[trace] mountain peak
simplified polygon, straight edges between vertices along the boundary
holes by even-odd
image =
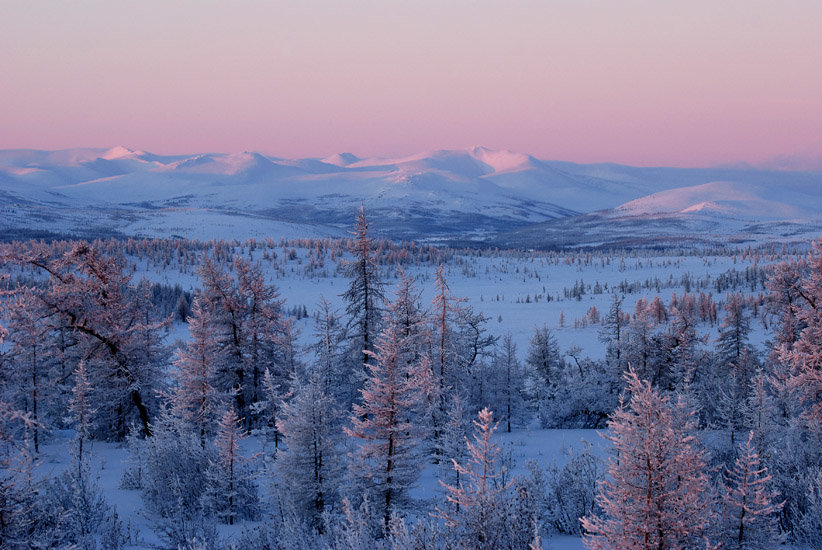
[[[338,153],[328,157],[322,159],[322,162],[338,166],[348,166],[357,162],[361,160],[355,155],[351,153],[347,152]]]
[[[533,157],[527,154],[513,152],[509,150],[493,150],[483,146],[476,146],[471,149],[468,152],[473,158],[493,168],[495,173],[514,172],[525,170],[534,167],[534,161]]]
[[[145,152],[128,148],[124,146],[118,145],[107,150],[99,157],[106,160],[131,159],[136,159],[146,154]]]

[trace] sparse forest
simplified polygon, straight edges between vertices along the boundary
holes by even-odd
[[[563,535],[594,549],[822,547],[822,243],[801,251],[770,249],[539,252],[444,248],[376,239],[362,210],[350,238],[236,242],[171,240],[31,241],[0,244],[0,548],[160,548],[536,549]],[[533,452],[554,434],[576,439],[559,453]]]

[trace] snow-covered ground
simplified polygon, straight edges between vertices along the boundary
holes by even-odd
[[[728,291],[755,295],[767,292],[761,281],[718,291],[716,286],[723,277],[744,276],[745,272],[791,256],[677,253],[594,254],[576,253],[565,254],[465,252],[457,254],[445,263],[445,276],[453,296],[465,298],[467,304],[488,318],[487,331],[500,336],[511,332],[521,356],[526,352],[529,340],[537,327],[545,325],[554,332],[563,350],[578,345],[591,358],[602,358],[605,347],[597,336],[602,325],[587,323],[583,328],[582,321],[594,306],[603,318],[607,313],[615,293],[623,298],[622,310],[631,314],[638,299],[658,297],[667,305],[674,295],[711,293],[714,300],[721,305]],[[344,309],[342,295],[349,282],[333,262],[328,260],[322,268],[309,269],[309,250],[296,246],[286,246],[296,252],[291,260],[279,247],[276,260],[263,260],[264,251],[258,248],[250,256],[259,261],[270,282],[277,286],[287,308],[304,305],[310,317],[299,321],[302,343],[309,343],[312,337],[312,315],[322,297],[340,310]],[[186,290],[195,290],[199,283],[193,268],[182,273],[173,265],[162,268],[141,263],[138,267],[137,276],[145,275],[150,280],[172,285],[179,284]],[[430,304],[434,294],[433,281],[437,264],[403,266],[404,272],[416,278],[416,285],[422,292],[422,304]],[[382,266],[387,298],[391,295],[400,267]],[[766,327],[760,322],[753,322],[751,340],[760,346],[766,337]],[[702,324],[697,329],[711,338],[716,337],[718,325]],[[564,294],[583,284],[587,290],[577,298]],[[242,254],[249,258],[247,247]]]
[[[623,297],[622,310],[631,313],[638,299],[659,296],[666,305],[674,295],[710,293],[721,306],[727,292],[740,292],[754,296],[766,292],[757,270],[790,256],[723,252],[712,253],[570,253],[566,254],[466,251],[449,253],[443,266],[451,294],[488,317],[487,331],[498,336],[511,333],[522,361],[535,328],[546,324],[555,334],[563,351],[578,345],[584,354],[596,359],[604,356],[604,345],[598,338],[601,325],[587,320],[592,306],[604,317],[615,293]],[[320,259],[306,242],[285,242],[274,245],[235,245],[234,253],[259,262],[270,283],[277,286],[287,309],[305,306],[310,316],[297,322],[300,343],[306,346],[313,340],[313,314],[322,296],[341,311],[345,310],[341,296],[348,283],[338,257],[334,260],[326,253]],[[497,436],[497,440],[515,460],[515,473],[522,473],[528,461],[536,461],[543,467],[561,464],[588,442],[602,458],[607,454],[607,446],[595,430],[545,430],[532,427]],[[144,547],[159,542],[151,528],[152,520],[144,508],[140,492],[119,488],[128,451],[121,445],[95,441],[91,448],[92,464],[107,499],[135,532],[135,547]],[[195,267],[174,259],[167,263],[131,257],[136,266],[135,277],[194,291],[199,285]],[[44,475],[55,475],[68,466],[71,433],[55,433],[41,454],[39,470]],[[405,271],[416,279],[424,304],[431,304],[436,261],[406,264]],[[413,495],[424,500],[442,498],[435,465],[424,470]],[[558,536],[545,541],[545,548],[564,550],[583,548],[579,537]],[[380,266],[389,297],[400,270],[394,265]],[[761,348],[768,332],[761,320],[753,320],[752,342]],[[188,338],[186,324],[173,323],[167,339],[170,343]],[[697,330],[712,339],[717,335],[718,326],[702,322]],[[226,538],[237,537],[244,525],[219,527]],[[247,443],[249,455],[259,450],[261,443],[254,437]]]
[[[162,543],[152,528],[154,519],[144,506],[140,491],[121,487],[123,472],[128,466],[128,449],[122,444],[103,442],[92,442],[87,448],[91,470],[108,503],[115,507],[117,513],[131,533],[132,541],[131,548],[148,548]],[[510,434],[498,433],[496,440],[505,452],[509,451],[514,460],[514,475],[522,474],[528,461],[534,461],[544,468],[554,465],[562,466],[570,454],[583,448],[587,442],[593,444],[594,452],[603,457],[607,454],[607,445],[595,430],[552,430],[529,429],[516,431]],[[52,434],[51,441],[42,447],[38,460],[37,472],[42,476],[53,477],[63,472],[70,465],[73,432],[66,431]],[[430,463],[422,473],[412,495],[416,498],[439,502],[444,499],[443,492],[438,481],[438,467]],[[580,537],[557,535],[544,541],[543,548],[558,550],[581,550],[583,546]],[[256,522],[242,522],[235,525],[219,524],[219,533],[228,542],[240,535],[243,529],[255,526]],[[249,456],[260,452],[263,444],[258,436],[252,436],[244,442],[245,453]],[[264,498],[268,480],[263,478],[257,478]]]

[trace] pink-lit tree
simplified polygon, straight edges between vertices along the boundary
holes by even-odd
[[[448,511],[438,510],[437,515],[445,520],[447,525],[454,533],[459,543],[459,548],[472,548],[487,550],[503,547],[508,531],[506,523],[509,493],[512,483],[502,481],[501,449],[492,440],[497,424],[493,419],[493,413],[485,407],[474,421],[475,431],[472,441],[466,438],[467,460],[464,464],[453,460],[453,467],[459,475],[458,485],[449,485],[441,482],[447,493],[447,500],[451,507]]]
[[[357,440],[358,446],[351,454],[350,470],[360,486],[370,495],[381,509],[384,526],[388,527],[392,515],[407,498],[408,490],[417,477],[423,464],[421,451],[425,433],[423,425],[415,420],[420,418],[430,387],[430,370],[425,355],[419,353],[419,342],[414,338],[407,337],[402,312],[411,307],[405,300],[415,295],[407,290],[407,283],[400,283],[395,300],[389,306],[386,317],[387,322],[376,343],[375,350],[367,353],[372,359],[368,364],[369,375],[362,390],[362,403],[354,405],[351,426],[344,429],[346,433]]]
[[[685,409],[681,401],[672,402],[670,397],[664,396],[630,370],[625,377],[630,395],[629,403],[622,403],[609,420],[610,433],[605,437],[614,445],[608,467],[608,477],[601,482],[597,499],[603,513],[582,518],[585,546],[595,550],[690,548],[704,545],[703,540],[713,520],[711,489],[704,456],[694,435],[693,413]]]
[[[91,385],[94,389],[100,420],[98,427],[108,436],[125,437],[130,411],[135,410],[144,432],[150,434],[150,414],[147,400],[159,384],[159,372],[166,359],[160,332],[171,320],[157,320],[150,308],[150,302],[144,294],[146,287],[132,284],[131,273],[122,257],[117,255],[106,256],[93,246],[83,242],[70,243],[65,252],[42,244],[18,244],[7,246],[0,251],[0,262],[6,261],[37,268],[46,275],[48,284],[34,294],[55,332],[70,332],[76,341],[71,351],[73,359],[85,361]]]
[[[188,319],[188,323],[191,337],[184,347],[179,349],[172,373],[176,383],[172,391],[170,398],[174,416],[190,426],[200,437],[201,445],[205,447],[207,434],[211,433],[218,416],[218,411],[225,395],[218,393],[215,387],[216,370],[225,358],[225,350],[219,348],[214,333],[214,327],[211,310],[202,307],[199,298],[195,298],[192,307],[192,312]]]
[[[798,320],[803,326],[798,339],[791,348],[786,345],[782,347],[782,357],[785,362],[790,362],[793,368],[789,383],[805,404],[807,417],[815,430],[822,430],[822,402],[819,398],[822,393],[822,239],[814,242],[808,262],[810,268],[807,276],[803,278],[795,289],[799,296],[800,305],[796,313]]]
[[[771,478],[766,467],[762,463],[754,444],[754,435],[751,431],[746,442],[739,445],[739,454],[733,466],[725,472],[724,479],[722,530],[722,548],[731,548],[739,550],[755,550],[771,548],[783,539],[779,534],[777,516],[785,503],[778,501],[777,495],[770,487]]]

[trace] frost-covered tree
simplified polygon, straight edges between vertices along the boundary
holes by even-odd
[[[653,321],[654,323],[658,325],[668,321],[669,316],[664,304],[658,295],[657,295],[647,303],[646,310],[649,316]]]
[[[244,437],[241,422],[233,408],[229,408],[222,416],[219,422],[214,442],[216,452],[210,463],[206,476],[208,481],[206,490],[203,495],[203,506],[206,511],[216,514],[223,522],[232,526],[237,519],[255,519],[258,513],[258,499],[257,488],[252,478],[253,473],[249,467],[247,458],[243,456],[240,445]]]
[[[625,370],[626,365],[624,357],[624,340],[627,323],[625,314],[622,307],[624,297],[613,293],[607,315],[602,319],[602,327],[599,333],[600,341],[606,344],[606,360],[611,368],[620,374]]]
[[[530,339],[528,352],[525,361],[527,372],[526,380],[527,384],[527,392],[535,407],[538,415],[542,416],[546,401],[551,398],[552,388],[562,375],[563,363],[557,340],[546,324],[541,327],[536,327],[534,334]]]
[[[261,427],[258,431],[265,435],[268,440],[274,442],[274,453],[278,452],[282,430],[280,425],[283,407],[286,400],[293,396],[295,386],[299,380],[296,374],[292,376],[287,389],[266,369],[263,374],[262,381],[262,392],[259,400],[254,405],[252,409],[257,416]]]
[[[195,433],[199,434],[201,445],[205,446],[207,438],[212,432],[224,397],[215,389],[217,369],[224,359],[226,349],[220,349],[214,334],[214,325],[210,310],[202,307],[199,298],[195,298],[188,320],[190,339],[177,353],[172,374],[175,382],[170,399],[175,415],[191,426]]]
[[[459,377],[459,341],[456,320],[461,314],[460,304],[465,300],[453,296],[448,286],[444,273],[444,266],[440,265],[436,270],[435,281],[436,292],[432,303],[431,320],[431,366],[436,386],[437,403],[433,416],[435,447],[439,449],[442,427],[445,421],[449,392],[458,385]]]
[[[400,270],[392,301],[389,307],[389,311],[392,316],[391,322],[397,324],[400,332],[400,336],[405,342],[405,346],[408,350],[409,354],[407,358],[409,362],[421,360],[430,347],[431,336],[429,331],[427,314],[420,305],[420,298],[421,292],[417,289],[414,278],[407,275],[404,271]]]
[[[560,468],[555,465],[549,468],[547,473],[546,502],[548,520],[552,529],[560,533],[573,534],[580,534],[580,518],[598,513],[596,502],[597,483],[603,476],[603,461],[594,452],[590,443],[577,453],[572,449],[568,451],[568,462]]]
[[[806,267],[805,262],[790,261],[776,264],[767,282],[767,287],[769,291],[767,298],[768,311],[776,318],[772,348],[777,351],[784,348],[787,352],[792,349],[794,344],[799,338],[804,324],[797,314],[806,302],[803,296],[804,292],[801,287],[802,274]]]
[[[474,421],[475,429],[473,440],[466,440],[468,459],[466,463],[453,462],[454,468],[460,473],[460,481],[458,485],[449,485],[441,482],[446,490],[448,506],[443,509],[438,509],[438,515],[444,519],[449,529],[453,531],[457,548],[488,550],[505,547],[508,515],[508,501],[510,497],[511,481],[503,481],[503,467],[501,463],[501,449],[491,440],[498,424],[493,421],[493,413],[485,407],[478,415],[478,419]]]
[[[349,499],[345,498],[342,502],[342,520],[334,523],[330,526],[328,538],[329,542],[327,547],[332,550],[370,550],[378,547],[377,539],[379,532],[374,529],[373,515],[367,495],[358,509],[352,505]]]
[[[324,297],[321,297],[315,319],[314,330],[314,341],[312,348],[316,356],[314,364],[314,372],[318,374],[324,386],[324,391],[343,401],[344,397],[339,390],[343,384],[345,373],[343,368],[346,360],[344,345],[347,338],[346,329],[341,320],[341,316]]]
[[[783,541],[778,528],[777,515],[785,503],[778,501],[777,495],[770,486],[771,479],[767,467],[763,466],[753,440],[753,432],[750,432],[746,443],[740,444],[738,455],[732,468],[727,469],[723,477],[723,487],[722,502],[723,506],[721,538],[722,548],[731,548],[739,550],[755,550],[771,548]]]
[[[775,407],[781,424],[787,424],[799,408],[801,399],[791,386],[791,381],[795,378],[798,365],[792,356],[795,344],[800,338],[806,323],[800,319],[800,311],[806,303],[801,286],[804,273],[808,267],[803,260],[777,263],[773,269],[773,273],[766,283],[769,293],[766,298],[766,306],[768,313],[776,319],[772,326],[773,338],[766,344],[769,348],[767,371],[771,379]]]
[[[55,351],[51,338],[51,327],[48,321],[49,313],[36,298],[31,289],[22,288],[12,296],[0,310],[8,320],[10,349],[6,359],[10,364],[7,371],[5,393],[11,393],[6,397],[13,399],[23,411],[29,413],[32,421],[32,440],[35,453],[39,453],[39,446],[42,428],[48,429],[50,418],[59,415],[60,395],[57,376],[53,369]]]
[[[460,482],[460,471],[453,468],[453,461],[462,463],[466,457],[465,442],[469,434],[470,426],[470,419],[465,408],[464,398],[456,392],[451,395],[449,404],[447,421],[443,427],[440,450],[442,459],[439,464],[439,479],[448,484],[459,486]]]
[[[293,320],[283,313],[283,301],[280,297],[277,288],[266,283],[260,264],[252,264],[236,257],[233,264],[238,289],[244,308],[245,333],[247,338],[245,360],[251,380],[248,402],[253,403],[259,400],[262,375],[266,369],[282,381],[287,381],[296,370]]]
[[[814,430],[822,430],[822,402],[819,398],[822,393],[822,240],[814,242],[808,261],[809,269],[807,276],[802,279],[799,286],[796,290],[800,297],[800,305],[796,313],[798,320],[803,326],[799,338],[794,344],[793,349],[783,348],[782,356],[793,365],[793,373],[788,383],[801,398],[806,409],[805,414]]]
[[[747,428],[743,423],[747,415],[746,410],[751,391],[751,381],[758,367],[755,353],[749,343],[750,321],[743,308],[744,297],[740,294],[730,294],[725,305],[725,316],[721,322],[717,344],[716,363],[714,375],[719,396],[717,411],[717,422],[730,431],[731,449],[736,446],[735,434]]]
[[[654,383],[658,383],[661,378],[660,366],[655,359],[659,351],[660,340],[655,337],[655,322],[649,309],[641,299],[636,305],[634,314],[626,329],[624,350],[626,362],[636,371],[638,375]]]
[[[743,351],[742,356],[731,364],[731,369],[728,378],[719,377],[714,397],[717,417],[714,424],[729,431],[731,451],[736,445],[737,434],[747,430],[751,427],[748,422],[752,415],[749,409],[753,392],[752,381],[753,373],[759,368],[752,350],[748,349]]]
[[[338,497],[338,490],[342,482],[344,455],[341,444],[340,412],[331,396],[327,393],[321,372],[315,372],[306,384],[295,384],[293,398],[283,408],[280,428],[285,439],[285,448],[279,453],[276,465],[281,480],[299,516],[315,528],[322,530],[322,518],[326,506],[336,504]]]
[[[213,321],[215,338],[218,346],[224,353],[224,360],[217,365],[217,391],[233,395],[238,413],[250,429],[256,419],[253,414],[252,405],[261,399],[263,373],[268,369],[281,385],[285,385],[297,368],[294,329],[292,321],[283,311],[283,302],[275,286],[267,284],[259,264],[253,264],[243,258],[234,258],[230,270],[207,257],[198,271],[204,289],[199,296],[202,308],[208,310]]]
[[[806,480],[801,484],[803,491],[803,501],[800,506],[792,505],[794,512],[791,535],[793,540],[810,548],[819,549],[822,545],[822,470],[815,468],[805,474]]]
[[[771,393],[772,384],[761,368],[756,374],[752,381],[751,390],[745,409],[744,425],[750,429],[753,437],[754,449],[764,458],[770,454],[771,448],[777,439],[782,428],[776,420],[777,411],[774,399]]]
[[[604,361],[597,361],[581,356],[581,348],[573,346],[566,351],[571,360],[565,364],[552,389],[552,397],[545,406],[542,415],[543,425],[556,427],[597,428],[604,425],[609,415],[618,405],[618,387],[620,383],[614,370]]]
[[[21,412],[5,402],[0,401],[0,547],[17,550],[31,547],[32,531],[36,528],[37,518],[37,505],[35,498],[37,490],[33,477],[33,461],[30,449],[25,440],[25,431],[31,428],[30,416]],[[2,344],[2,334],[0,334],[0,344]]]
[[[368,232],[370,225],[363,206],[357,216],[349,250],[354,259],[347,263],[346,273],[350,280],[348,288],[342,295],[346,305],[350,343],[352,354],[359,357],[359,364],[356,368],[361,372],[351,372],[352,379],[365,374],[365,366],[369,361],[369,352],[374,350],[382,316],[382,307],[385,300],[384,291],[384,284],[381,279],[375,253],[375,242]],[[360,388],[357,383],[354,388]]]
[[[214,454],[212,447],[208,445],[204,448],[201,444],[200,437],[183,418],[173,415],[173,410],[164,410],[152,425],[153,437],[137,440],[131,439],[131,468],[124,473],[123,484],[131,488],[141,489],[146,508],[152,513],[167,521],[167,528],[181,530],[203,516],[202,500],[207,487],[206,473]]]
[[[46,527],[50,536],[49,544],[39,547],[67,548],[76,548],[80,550],[124,549],[130,541],[128,533],[115,508],[106,501],[87,461],[79,456],[75,456],[77,466],[68,469],[47,484],[43,492],[41,505],[47,510],[50,521],[38,526],[38,531],[44,531]],[[39,538],[42,544],[45,533],[35,533],[33,538]],[[33,543],[30,547],[38,547]]]
[[[74,373],[74,385],[72,389],[72,397],[69,403],[68,410],[71,416],[74,426],[76,436],[78,471],[84,459],[84,442],[88,440],[92,434],[93,430],[93,416],[95,411],[91,404],[92,390],[87,376],[84,362],[81,361]]]
[[[612,455],[608,463],[608,477],[602,481],[597,499],[602,512],[582,518],[582,525],[585,530],[584,541],[588,548],[608,550],[631,549],[692,548],[704,546],[704,539],[713,521],[711,487],[706,471],[705,459],[694,434],[693,412],[685,409],[682,401],[674,402],[651,387],[648,382],[639,380],[634,372],[629,371],[626,376],[631,401],[621,405],[613,414],[609,423],[610,432],[606,437],[612,444]]]
[[[780,519],[783,529],[791,531],[792,538],[798,542],[817,544],[822,538],[822,523],[818,519],[822,514],[821,484],[822,460],[819,450],[822,446],[822,374],[822,240],[814,242],[807,261],[807,270],[796,280],[796,274],[790,274],[783,290],[791,295],[792,330],[780,327],[782,343],[774,348],[772,367],[779,421],[783,428],[774,444],[777,450],[768,464],[776,489],[787,500]],[[798,338],[791,344],[791,331],[799,330]]]
[[[686,393],[698,383],[706,386],[712,381],[703,368],[705,361],[701,360],[705,354],[699,349],[707,337],[700,336],[697,332],[697,320],[684,309],[674,308],[671,312],[672,321],[670,330],[673,346],[671,356],[673,363],[672,367],[673,379],[673,389]]]
[[[510,433],[513,425],[522,424],[525,416],[524,397],[524,378],[521,365],[517,357],[516,345],[513,340],[513,336],[509,333],[504,336],[494,361],[493,384],[494,388],[493,403],[487,404],[502,412],[506,432]]]
[[[750,319],[744,310],[744,296],[740,293],[733,293],[728,295],[724,308],[725,315],[720,326],[717,342],[717,352],[721,360],[732,362],[739,359],[749,347]]]
[[[430,369],[424,355],[413,361],[417,343],[405,338],[402,317],[398,314],[402,307],[402,292],[389,306],[385,326],[376,343],[375,350],[368,353],[372,360],[368,365],[369,376],[362,391],[362,404],[355,404],[350,427],[345,427],[345,432],[356,441],[357,447],[351,454],[349,468],[357,486],[365,491],[381,512],[384,526],[388,526],[393,513],[397,512],[407,497],[408,490],[419,474],[422,464],[422,445],[425,435],[425,427],[411,420],[419,417],[425,405],[430,386]]]
[[[104,254],[88,243],[72,242],[66,251],[53,250],[44,244],[20,245],[4,250],[0,254],[5,260],[38,269],[47,276],[47,282],[34,294],[48,316],[48,321],[58,334],[69,333],[73,339],[71,346],[59,347],[72,355],[75,361],[84,360],[95,395],[99,420],[96,427],[109,437],[124,438],[130,415],[136,412],[144,432],[149,434],[151,417],[149,410],[153,389],[160,387],[159,375],[166,358],[166,350],[161,344],[160,332],[171,319],[158,319],[151,307],[151,301],[144,294],[146,288],[132,283],[130,270],[121,256]]]

